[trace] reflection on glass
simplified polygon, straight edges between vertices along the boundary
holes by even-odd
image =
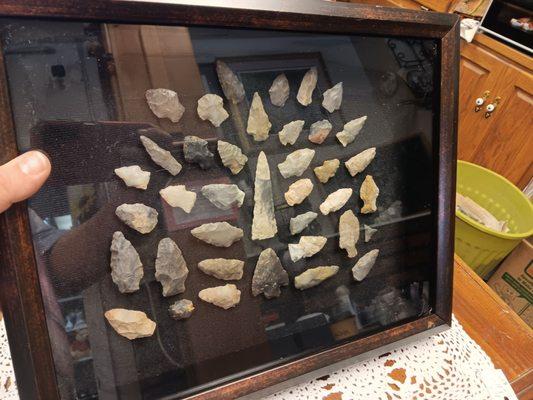
[[[229,29],[120,25],[11,20],[3,23],[4,56],[18,141],[21,151],[38,146],[51,156],[54,167],[49,183],[28,204],[49,331],[61,394],[63,399],[155,399],[176,394],[192,393],[224,380],[380,331],[430,312],[433,286],[433,181],[432,160],[435,94],[433,90],[435,42],[420,40]],[[315,211],[328,194],[344,186],[355,190],[345,209],[353,209],[362,223],[379,230],[367,244],[362,236],[357,248],[360,256],[373,249],[381,249],[378,261],[365,281],[354,283],[350,270],[355,262],[338,249],[338,212],[319,217],[301,234],[326,236],[329,240],[320,254],[292,263],[286,247],[299,239],[288,232],[290,218],[307,211]],[[227,311],[199,301],[198,290],[223,283],[198,271],[196,265],[202,259],[220,257],[246,260],[244,279],[235,283],[243,293],[239,306]],[[259,151],[266,152],[271,171],[278,237],[260,242],[250,241],[254,174]],[[159,190],[174,182],[198,193],[204,184],[235,183],[247,194],[242,209],[218,210],[200,194],[191,214],[170,207],[157,195]],[[214,66],[215,60],[224,60],[240,77],[247,93],[244,101],[238,104],[224,103],[231,117],[218,129],[196,116],[196,102],[204,93],[222,94]],[[240,146],[250,160],[240,174],[233,175],[217,161],[217,168],[204,171],[183,162],[182,137],[191,134],[207,139],[214,154],[218,138]],[[111,280],[109,266],[111,235],[120,229],[138,250],[145,270],[140,291],[121,295]],[[165,299],[154,277],[154,261],[159,240],[170,236],[182,249],[190,271],[185,294]],[[275,167],[293,150],[311,147],[318,153],[304,176],[313,180],[315,189],[302,204],[289,208],[282,196],[294,179],[283,179]],[[291,283],[277,299],[251,296],[250,282],[260,250],[273,247],[291,277]],[[130,342],[113,331],[102,316],[106,310],[118,307],[145,311],[158,325],[153,337]],[[209,246],[191,236],[189,230],[205,222],[224,221],[244,228],[245,238],[227,249]],[[364,172],[352,178],[342,164],[337,173],[327,184],[320,184],[311,170],[329,158],[343,161],[369,147],[377,147],[377,157]],[[143,236],[124,226],[113,214],[118,204],[140,202],[159,210],[159,224],[153,232]],[[158,87],[176,90],[187,111],[178,124],[156,118],[145,103],[144,91]],[[259,92],[272,124],[269,140],[258,144],[245,131],[252,95]],[[174,178],[151,162],[138,140],[142,133],[172,152],[185,168]],[[306,269],[317,265],[339,265],[340,273],[314,288],[299,292],[292,285],[292,279]],[[112,173],[116,167],[136,164],[153,173],[147,191],[128,188]],[[380,189],[377,213],[360,215],[359,188],[366,174],[372,174]],[[302,77],[311,66],[318,69],[318,83],[311,106],[301,107],[295,97]],[[272,106],[267,95],[273,79],[282,71],[287,76],[292,93],[283,108]],[[345,149],[333,137],[350,119],[369,116],[362,133]],[[284,124],[297,119],[305,120],[305,128],[295,146],[281,146],[277,134]],[[321,107],[322,93],[341,80],[345,90],[341,109],[331,114]],[[172,321],[166,312],[170,303],[179,298],[191,299],[197,308],[190,320]],[[334,125],[330,137],[319,147],[306,141],[310,124],[326,118]]]

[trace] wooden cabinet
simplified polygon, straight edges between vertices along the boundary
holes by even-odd
[[[525,187],[533,175],[533,140],[531,136],[531,127],[533,120],[533,79],[529,65],[532,59],[520,53],[511,55],[507,49],[505,54],[494,51],[493,46],[497,46],[492,39],[479,34],[475,41],[470,44],[463,42],[461,52],[459,112],[459,131],[458,158],[484,166],[506,177],[520,188]],[[480,112],[475,113],[475,100],[486,91],[490,91],[490,95]],[[500,96],[499,104],[488,119],[485,115],[485,106],[493,101]],[[505,56],[512,55],[512,59]]]

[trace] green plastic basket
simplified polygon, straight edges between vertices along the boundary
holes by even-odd
[[[492,171],[472,163],[458,160],[457,177],[457,192],[470,198],[493,214],[499,220],[506,220],[510,231],[506,233],[494,231],[477,222],[459,211],[456,211],[455,251],[481,278],[486,278],[495,267],[519,244],[521,240],[533,235],[533,205],[519,189],[506,179]]]

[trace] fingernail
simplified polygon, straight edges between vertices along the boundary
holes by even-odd
[[[38,151],[30,151],[20,156],[21,159],[19,163],[19,167],[22,172],[27,175],[38,175],[45,171],[49,168],[49,161],[47,157],[42,153]]]

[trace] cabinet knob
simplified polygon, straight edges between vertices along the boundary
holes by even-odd
[[[489,118],[496,109],[498,105],[501,100],[501,97],[497,96],[492,103],[487,104],[486,108],[485,117],[485,118]]]

